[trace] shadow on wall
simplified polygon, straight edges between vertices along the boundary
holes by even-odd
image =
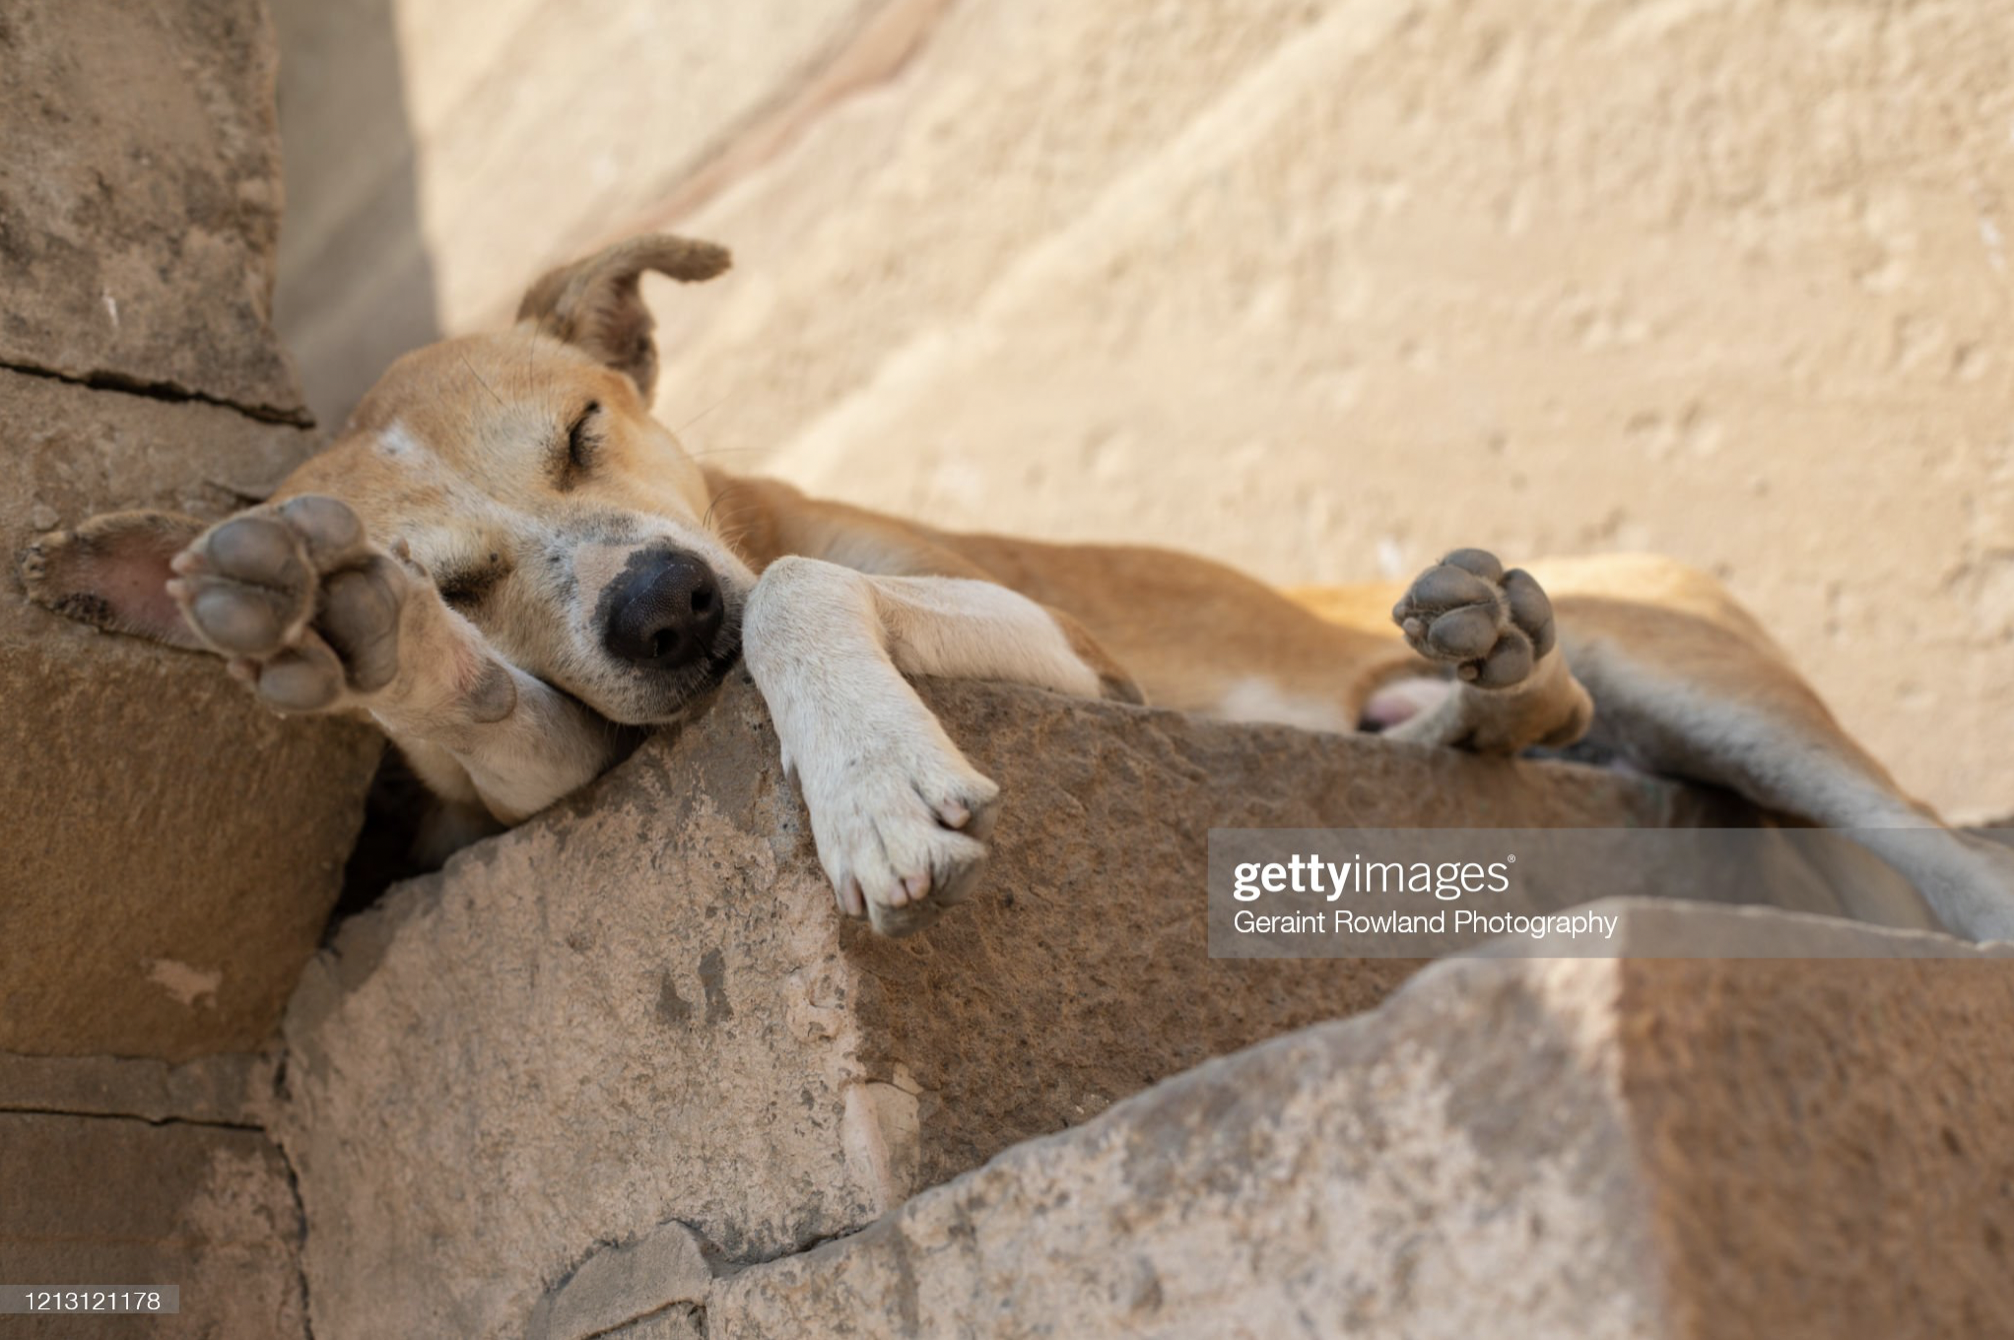
[[[333,432],[394,357],[440,336],[434,266],[422,237],[416,160],[392,0],[271,0],[281,53],[278,98],[286,199],[279,251],[274,324],[298,366],[308,404],[324,431]]]

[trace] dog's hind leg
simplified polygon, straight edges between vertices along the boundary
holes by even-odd
[[[1508,570],[1484,550],[1467,549],[1453,552],[1414,582],[1391,612],[1410,646],[1423,657],[1446,666],[1455,677],[1446,694],[1386,732],[1388,739],[1511,755],[1533,745],[1565,746],[1580,739],[1593,715],[1590,699],[1557,644],[1554,613],[1544,589],[1524,570]]]
[[[1948,929],[1974,939],[2014,939],[2014,852],[1947,829],[1934,813],[1905,795],[1885,769],[1843,730],[1764,629],[1710,577],[1665,560],[1630,557],[1577,560],[1534,567],[1551,595],[1557,621],[1559,653],[1595,702],[1589,742],[1644,770],[1722,785],[1771,810],[1843,831],[1908,878]]]

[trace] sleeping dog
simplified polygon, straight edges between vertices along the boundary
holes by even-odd
[[[819,856],[843,910],[890,934],[917,928],[971,890],[997,794],[951,743],[906,676],[982,677],[1238,719],[1264,719],[1498,754],[1592,738],[1634,767],[1725,785],[1767,808],[1845,829],[1903,871],[1950,929],[1973,938],[2014,938],[2014,859],[1945,829],[1844,733],[1759,624],[1709,578],[1663,559],[1604,557],[1508,569],[1480,549],[1454,551],[1410,584],[1282,593],[1207,559],[1146,548],[1055,544],[938,530],[700,466],[649,413],[658,360],[638,281],[646,270],[700,282],[727,268],[727,252],[707,243],[657,235],[629,241],[545,276],[526,294],[513,330],[434,343],[396,361],[329,447],[296,470],[267,503],[216,525],[151,511],[111,514],[37,540],[22,563],[28,593],[41,604],[108,629],[214,653],[269,707],[288,713],[356,711],[373,717],[447,806],[510,825],[605,771],[642,726],[679,720],[741,656],[763,694],[809,813]]]

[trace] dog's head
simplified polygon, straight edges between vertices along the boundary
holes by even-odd
[[[650,317],[639,296],[639,277],[649,269],[689,282],[711,278],[729,265],[723,248],[673,237],[647,237],[624,243],[543,277],[525,295],[514,330],[428,345],[399,359],[360,403],[340,437],[283,483],[279,497],[316,492],[349,502],[379,544],[403,543],[453,607],[478,626],[508,660],[576,696],[611,720],[633,723],[666,720],[722,672],[738,651],[740,610],[753,583],[753,574],[709,524],[711,499],[701,470],[649,412],[658,367]]]
[[[650,317],[639,296],[640,276],[653,270],[687,282],[711,278],[728,267],[727,251],[709,244],[660,235],[632,240],[547,275],[529,289],[511,331],[442,341],[400,357],[360,403],[339,436],[284,481],[273,499],[316,493],[342,499],[359,514],[372,541],[407,554],[434,579],[448,603],[481,629],[499,653],[616,722],[667,721],[723,673],[738,652],[740,613],[755,577],[714,526],[707,478],[648,408],[658,369]]]

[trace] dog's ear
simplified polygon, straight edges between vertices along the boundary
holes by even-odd
[[[208,523],[178,514],[137,511],[98,516],[72,531],[51,532],[33,541],[20,556],[20,575],[30,599],[58,613],[109,631],[144,637],[178,647],[203,649],[167,590],[171,560],[206,530]]]
[[[600,361],[629,375],[648,403],[657,375],[657,356],[652,334],[654,323],[639,294],[639,280],[644,271],[656,271],[686,283],[711,279],[729,267],[730,252],[715,244],[668,235],[634,238],[544,276],[527,291],[518,311],[518,321],[535,321],[539,332],[578,346]]]

